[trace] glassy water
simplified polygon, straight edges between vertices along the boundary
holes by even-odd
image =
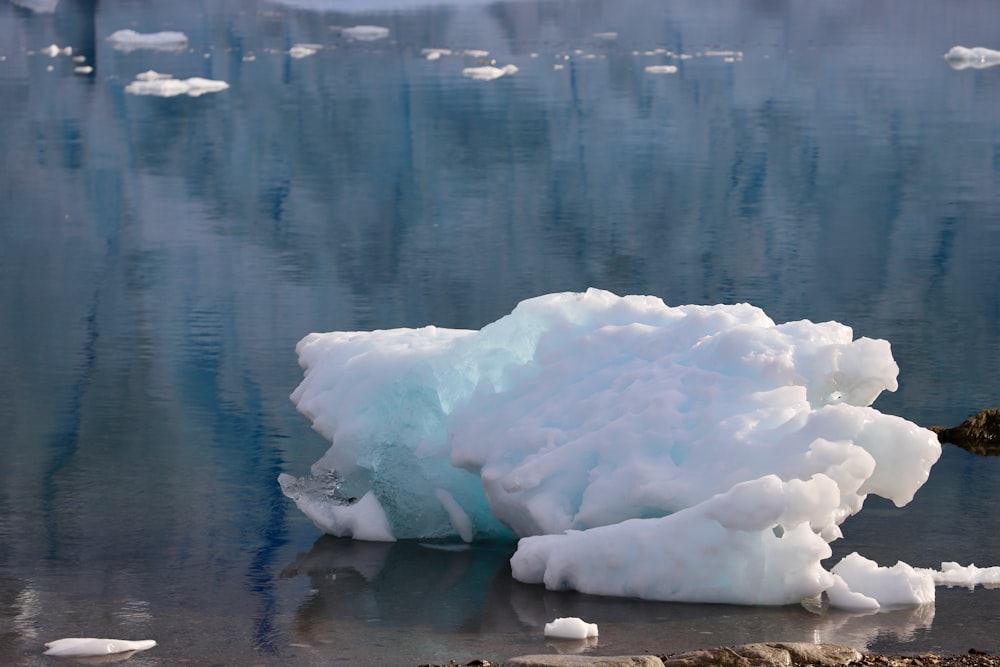
[[[591,287],[661,296],[669,304],[751,301],[778,321],[836,319],[862,335],[889,339],[901,368],[900,388],[875,406],[923,424],[955,424],[978,409],[997,405],[1000,370],[1000,68],[953,71],[941,57],[952,45],[995,46],[996,3],[877,0],[760,1],[556,0],[421,6],[364,13],[309,9],[321,2],[63,0],[50,15],[20,5],[0,6],[0,663],[42,665],[41,643],[68,635],[156,638],[160,646],[130,659],[132,664],[413,664],[584,648],[546,645],[541,624],[559,615],[578,615],[602,627],[595,653],[662,652],[756,640],[838,641],[884,651],[995,649],[1000,591],[939,589],[937,607],[868,615],[814,614],[800,607],[764,609],[646,603],[552,593],[510,581],[507,546],[375,545],[323,538],[279,492],[278,473],[302,474],[327,447],[287,399],[300,377],[293,345],[308,332],[426,325],[480,328],[532,295]],[[944,560],[1000,565],[1000,463],[949,449],[914,502],[901,510],[874,499],[847,525],[837,555],[857,549],[887,565],[936,566]],[[196,98],[142,98],[123,92],[137,74],[148,70],[228,81],[230,89]],[[191,42],[184,52],[117,51],[104,38],[123,28],[183,31]],[[460,70],[484,59],[519,67],[515,75],[488,82],[465,79]],[[390,28],[387,40],[351,42],[338,28],[366,23]],[[302,42],[323,47],[301,60],[288,52]],[[455,54],[428,61],[423,48],[451,48]],[[41,50],[70,46],[83,63]],[[674,75],[645,72],[660,63],[679,67]]]

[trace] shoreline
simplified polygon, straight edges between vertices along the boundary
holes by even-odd
[[[499,662],[475,658],[469,662],[421,663],[415,667],[780,667],[1000,667],[1000,655],[973,648],[964,653],[894,653],[862,652],[850,646],[834,644],[813,644],[802,642],[771,642],[719,647],[678,653],[657,654],[653,653],[606,656],[590,656],[583,654],[541,654],[518,656]]]

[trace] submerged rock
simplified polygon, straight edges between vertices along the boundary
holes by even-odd
[[[992,408],[977,413],[957,426],[950,428],[934,426],[929,429],[936,433],[940,442],[953,444],[976,454],[992,456],[1000,456],[1000,409]]]

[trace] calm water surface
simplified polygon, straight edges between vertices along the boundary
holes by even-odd
[[[876,407],[926,425],[957,423],[978,409],[1000,404],[1000,68],[953,71],[940,56],[955,44],[993,47],[1000,10],[993,1],[857,0],[798,2],[592,0],[473,3],[353,13],[311,9],[320,2],[63,0],[50,15],[4,1],[0,18],[0,664],[44,665],[41,643],[61,636],[155,637],[161,645],[130,659],[132,665],[401,665],[554,651],[661,652],[760,640],[838,641],[883,651],[999,650],[1000,590],[939,589],[936,607],[865,615],[649,603],[553,593],[510,581],[508,546],[377,545],[323,538],[278,490],[278,473],[302,474],[327,447],[287,399],[300,378],[293,345],[308,332],[426,325],[479,328],[533,295],[591,287],[661,296],[669,304],[751,301],[777,320],[839,320],[862,335],[889,339],[901,368],[899,392],[881,397]],[[838,555],[857,549],[881,562],[1000,564],[1000,463],[949,449],[914,502],[901,510],[872,498],[834,546]],[[125,94],[127,83],[146,70],[227,80],[229,90],[200,97],[154,98]],[[104,38],[122,28],[183,31],[191,42],[184,52],[115,51]],[[549,646],[540,634],[544,621],[578,615],[601,626],[598,646]],[[488,83],[462,78],[477,48],[518,73]],[[337,28],[361,23],[389,27],[389,39],[351,43]],[[71,57],[42,54],[50,44],[71,47],[94,71],[76,74]],[[323,47],[299,60],[287,52],[301,42]],[[452,48],[457,54],[428,61],[421,48]],[[677,64],[675,75],[646,73],[655,64]]]

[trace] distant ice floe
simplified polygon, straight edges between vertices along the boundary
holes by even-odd
[[[300,59],[314,55],[323,48],[322,45],[316,44],[296,44],[288,52],[291,57],[298,59]]]
[[[374,41],[387,38],[390,33],[389,29],[385,27],[372,25],[359,25],[357,26],[340,28],[341,35],[347,38],[359,41]]]
[[[54,43],[39,52],[52,58],[58,57],[60,55],[72,56],[73,51],[72,47],[69,46],[61,48]]]
[[[185,94],[192,97],[196,97],[208,93],[217,92],[229,88],[229,84],[223,81],[200,78],[177,79],[168,74],[164,74],[151,70],[137,75],[136,80],[128,84],[125,88],[125,92],[136,95],[146,95],[162,97],[172,97]]]
[[[963,46],[954,46],[946,53],[944,57],[952,68],[957,70],[961,70],[969,68],[978,69],[982,69],[994,66],[1000,64],[1000,51],[990,49],[982,47],[967,48]]]
[[[46,650],[43,654],[64,657],[92,657],[105,656],[150,649],[156,646],[156,640],[139,640],[135,641],[97,638],[66,638],[45,643]]]
[[[674,65],[649,65],[644,68],[644,72],[655,74],[670,74],[677,73],[678,67]]]
[[[115,32],[105,39],[117,50],[127,52],[143,49],[165,51],[182,51],[188,47],[188,38],[184,33],[172,31],[165,31],[153,33],[140,33],[130,29],[123,29]]]
[[[462,71],[463,76],[471,79],[487,81],[496,79],[507,75],[516,73],[518,69],[515,65],[509,64],[502,67],[498,67],[491,65],[464,68]]]

